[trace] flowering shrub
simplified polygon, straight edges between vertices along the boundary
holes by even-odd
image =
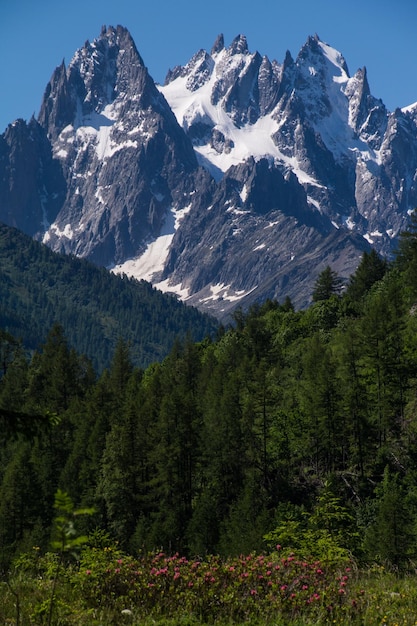
[[[251,554],[237,558],[222,559],[212,556],[202,559],[192,559],[156,552],[133,558],[122,553],[108,538],[103,541],[90,537],[91,545],[82,549],[81,562],[64,565],[55,601],[54,623],[69,626],[112,626],[116,624],[130,624],[134,626],[186,626],[247,624],[251,626],[296,626],[328,623],[343,626],[370,624],[416,626],[417,587],[415,574],[401,576],[380,566],[371,566],[359,571],[350,563],[340,567],[318,560],[300,558],[281,549],[267,556]],[[29,554],[19,557],[9,578],[0,579],[0,624],[46,625],[50,608],[51,589],[56,571],[58,555],[49,552],[43,556],[36,546]]]
[[[276,615],[286,616],[291,619],[301,615],[320,618],[321,622],[343,616],[356,614],[361,603],[361,596],[355,597],[351,589],[352,572],[349,565],[342,570],[326,567],[321,562],[300,560],[294,555],[284,556],[278,551],[269,556],[251,554],[236,558],[222,559],[216,556],[190,560],[177,554],[169,556],[162,552],[156,552],[144,555],[136,559],[125,555],[115,548],[84,548],[78,572],[73,573],[71,583],[81,591],[87,607],[111,607],[119,610],[130,609],[137,615],[169,618],[181,614],[193,615],[201,620],[220,619],[230,619],[240,621],[255,617],[266,618]]]

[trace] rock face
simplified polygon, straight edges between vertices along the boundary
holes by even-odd
[[[32,118],[28,124],[20,119],[8,127],[3,135],[0,135],[0,220],[9,225],[17,228],[32,236],[44,232],[48,224],[56,218],[64,202],[66,193],[66,184],[59,162],[53,159],[51,146],[44,129]]]
[[[209,52],[200,49],[186,65],[169,70],[164,86],[155,86],[126,28],[103,28],[99,37],[76,52],[68,67],[63,64],[56,69],[46,89],[38,120],[14,122],[0,138],[0,219],[44,241],[55,250],[86,257],[99,264],[149,280],[162,289],[173,291],[190,303],[224,317],[238,304],[244,307],[257,300],[290,296],[296,306],[307,306],[317,274],[328,264],[346,279],[354,270],[363,251],[371,246],[388,256],[417,201],[417,106],[391,112],[370,93],[365,67],[351,77],[343,56],[316,36],[310,37],[294,60],[288,51],[282,64],[249,51],[246,38],[239,34],[227,48],[221,34]]]
[[[197,167],[194,151],[165,100],[156,88],[127,30],[117,27],[102,30],[101,37],[92,43],[87,43],[75,55],[67,69],[62,65],[57,68],[46,90],[38,120],[51,141],[55,158],[60,161],[67,183],[67,194],[60,213],[46,231],[42,239],[55,250],[87,257],[98,264],[109,265],[120,262],[140,252],[146,240],[159,234],[167,211],[177,197],[181,199],[190,183],[188,177]]]

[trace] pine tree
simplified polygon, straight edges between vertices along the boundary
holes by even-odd
[[[333,295],[337,295],[340,293],[342,286],[342,280],[334,270],[328,265],[319,275],[315,283],[312,295],[313,302],[318,302],[324,300],[328,300]]]
[[[386,465],[382,482],[377,489],[376,510],[376,516],[372,525],[368,528],[365,538],[365,546],[370,556],[384,562],[388,562],[398,568],[406,568],[410,558],[415,558],[415,536],[413,532],[414,520],[407,502],[407,495],[397,474],[393,474]]]
[[[373,247],[370,252],[365,251],[359,264],[355,272],[351,277],[347,288],[346,295],[355,302],[359,302],[363,297],[371,288],[374,284],[383,278],[388,268],[387,261],[379,256]]]
[[[396,256],[395,263],[402,273],[404,282],[409,291],[411,298],[414,300],[417,295],[417,208],[411,214],[409,224],[406,230],[400,233],[399,241]]]
[[[312,460],[312,464],[317,474],[322,475],[342,468],[345,455],[344,447],[345,441],[344,425],[340,413],[340,396],[336,374],[336,368],[329,348],[317,333],[305,341],[302,359],[302,378],[298,389],[300,401],[300,407],[304,414],[305,432],[308,437],[307,446]]]
[[[41,351],[34,354],[30,368],[28,386],[28,396],[31,400],[32,406],[41,410],[47,410],[59,413],[67,409],[72,398],[80,392],[79,385],[78,359],[76,353],[70,349],[61,324],[55,324],[50,331],[45,342],[42,347]]]

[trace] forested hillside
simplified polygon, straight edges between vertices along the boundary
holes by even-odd
[[[114,275],[87,262],[74,257],[55,254],[48,248],[14,229],[0,223],[0,328],[21,339],[24,347],[31,350],[39,347],[55,323],[62,325],[67,339],[72,347],[92,360],[96,370],[101,371],[109,365],[118,339],[122,338],[130,344],[132,360],[136,365],[143,367],[166,356],[177,337],[185,337],[189,334],[194,340],[198,340],[215,331],[217,324],[213,319],[178,301],[176,297],[165,295],[155,289],[148,283]]]
[[[317,280],[312,307],[304,311],[294,311],[290,301],[280,304],[270,300],[246,313],[236,312],[234,325],[215,340],[177,342],[164,360],[143,370],[134,367],[126,342],[118,342],[110,367],[97,378],[84,359],[71,350],[61,327],[53,327],[44,345],[29,362],[7,334],[2,337],[0,488],[0,551],[4,562],[31,545],[47,547],[56,489],[67,491],[76,506],[95,506],[96,512],[89,525],[105,530],[126,550],[162,548],[187,554],[217,553],[230,555],[264,549],[268,541],[306,549],[313,554],[318,536],[333,549],[347,550],[360,560],[387,562],[406,569],[417,555],[417,429],[416,408],[417,374],[417,319],[414,305],[417,300],[417,230],[412,229],[402,238],[399,255],[391,268],[373,252],[365,254],[347,289],[341,295],[338,277],[327,267]]]

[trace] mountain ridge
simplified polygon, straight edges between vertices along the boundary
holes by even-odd
[[[315,35],[309,37],[295,59],[288,51],[282,64],[249,49],[245,35],[238,35],[226,48],[223,35],[218,36],[210,51],[199,50],[186,65],[169,69],[164,85],[155,85],[127,29],[103,27],[99,37],[78,50],[67,67],[62,63],[55,71],[47,87],[36,125],[43,142],[49,142],[53,163],[60,175],[52,192],[41,179],[30,232],[57,251],[83,256],[110,269],[150,280],[158,288],[176,293],[185,301],[223,318],[239,304],[245,307],[269,297],[282,301],[288,295],[298,307],[308,306],[316,276],[329,264],[346,280],[355,269],[364,250],[374,246],[379,253],[390,256],[417,200],[417,106],[389,112],[381,101],[372,96],[364,66],[351,76],[344,56]],[[6,174],[13,154],[27,155],[27,149],[11,125],[0,143],[0,219],[10,223],[10,198],[17,202]],[[12,225],[28,230],[23,214]],[[33,155],[33,171],[40,171],[40,156]]]
[[[184,341],[188,338],[198,341],[215,334],[217,327],[215,320],[180,302],[175,297],[160,293],[147,282],[114,275],[84,259],[58,254],[18,230],[0,223],[0,328],[8,332],[21,341],[25,350],[32,351],[39,348],[54,324],[60,324],[71,346],[79,353],[89,357],[98,373],[109,366],[118,341],[122,339],[130,348],[132,361],[136,366],[145,367],[164,358],[177,340]]]

